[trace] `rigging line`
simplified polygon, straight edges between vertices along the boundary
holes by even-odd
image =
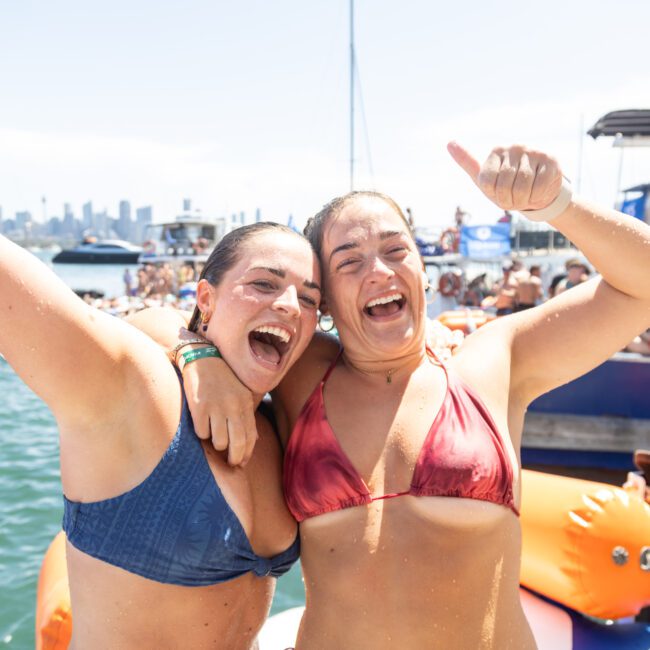
[[[367,159],[368,157],[368,165],[371,182],[371,189],[375,189],[375,178],[371,152],[368,128],[365,109],[365,105],[363,97],[363,90],[361,84],[361,79],[357,61],[356,58],[354,63],[356,74],[356,78],[360,102],[360,109],[362,118],[365,140]]]

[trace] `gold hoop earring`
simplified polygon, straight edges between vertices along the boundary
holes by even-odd
[[[210,319],[210,316],[205,313],[201,313],[200,319],[201,323],[201,328],[203,332],[206,332],[208,328],[208,324]]]
[[[327,316],[321,312],[318,317],[318,326],[321,331],[326,333],[330,332],[335,328],[335,324],[332,318],[328,316],[326,317],[330,319],[331,325],[328,329],[325,329],[322,325],[322,320],[323,316]]]

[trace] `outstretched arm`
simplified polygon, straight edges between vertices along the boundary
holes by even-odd
[[[228,450],[228,462],[232,465],[243,465],[247,463],[252,453],[258,436],[254,416],[255,407],[251,391],[242,384],[223,359],[206,358],[184,366],[182,371],[186,397],[198,438],[211,439],[214,447],[219,451]],[[197,334],[186,330],[189,320],[189,314],[168,308],[151,308],[139,312],[128,318],[130,323],[148,335],[167,350],[171,350],[182,340],[197,338]],[[187,346],[184,351],[201,346]]]
[[[118,320],[88,306],[68,289],[53,272],[27,251],[0,236],[0,351],[17,373],[51,408],[59,422],[71,425],[92,423],[91,430],[96,430],[98,408],[106,418],[123,403],[124,383],[133,378],[129,341],[136,333]]]
[[[573,196],[558,214],[551,216],[549,223],[570,239],[587,257],[602,276],[568,291],[539,307],[511,317],[494,329],[502,336],[509,337],[511,352],[511,392],[515,391],[524,403],[588,371],[622,348],[637,333],[650,325],[650,285],[642,280],[650,276],[650,226],[614,210],[599,207]],[[504,210],[542,210],[559,199],[563,178],[556,160],[545,154],[519,146],[494,149],[483,165],[456,143],[450,143],[449,152],[487,197]]]

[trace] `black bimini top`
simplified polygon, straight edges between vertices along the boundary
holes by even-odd
[[[650,109],[633,109],[629,110],[621,110],[608,113],[599,119],[595,124],[587,133],[595,139],[601,136],[615,136],[620,135],[629,138],[641,136],[650,137]]]

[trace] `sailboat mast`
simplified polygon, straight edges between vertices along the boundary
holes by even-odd
[[[350,28],[350,81],[349,98],[350,102],[349,109],[350,131],[350,168],[349,172],[350,178],[350,191],[354,190],[354,132],[354,78],[355,60],[354,37],[354,0],[350,0],[349,4],[350,18],[349,16]]]

